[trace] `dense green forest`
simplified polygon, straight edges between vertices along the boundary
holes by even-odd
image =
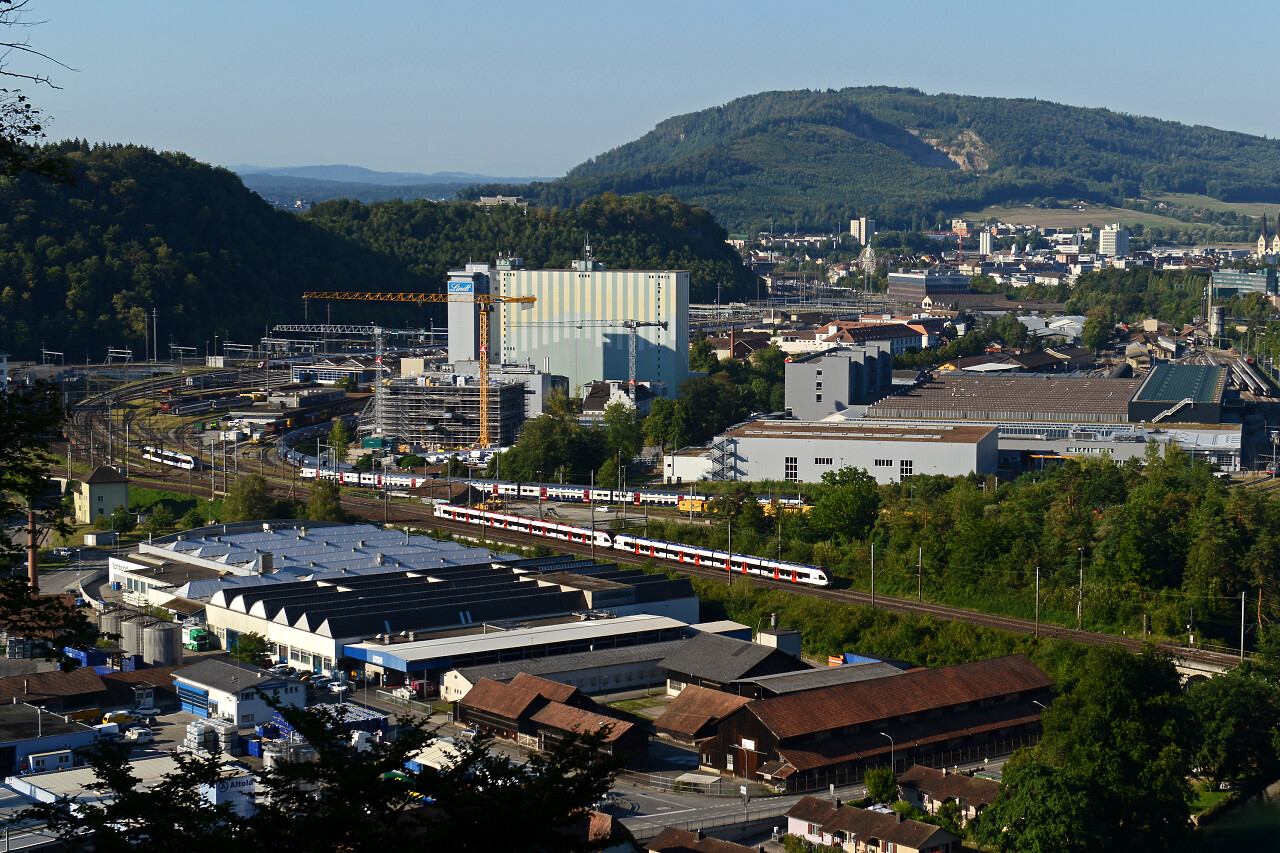
[[[107,346],[130,346],[141,359],[153,306],[159,310],[160,357],[168,358],[168,342],[197,347],[201,355],[212,336],[255,343],[269,323],[302,322],[301,292],[310,289],[426,288],[434,283],[395,260],[338,238],[306,219],[276,211],[246,188],[233,173],[175,154],[131,146],[64,143],[55,148],[66,156],[73,182],[53,183],[28,174],[0,184],[0,341],[16,357],[36,357],[41,346],[65,352],[69,362],[102,361]]]
[[[1280,201],[1280,142],[1245,134],[1030,99],[984,98],[884,87],[818,91],[772,91],[744,97],[721,106],[664,120],[646,135],[581,164],[558,181],[505,188],[550,205],[568,205],[605,191],[669,193],[708,209],[734,231],[770,226],[825,229],[845,223],[851,215],[870,215],[885,225],[915,229],[944,221],[945,211],[1045,198],[1075,198],[1120,205],[1151,192],[1201,193],[1223,201]],[[500,188],[490,186],[467,192],[491,194]]]
[[[714,301],[717,283],[723,283],[722,298],[742,298],[755,293],[755,278],[726,241],[728,233],[705,211],[671,197],[605,195],[586,199],[572,208],[481,207],[467,202],[435,203],[423,200],[366,205],[351,201],[329,201],[316,206],[304,218],[346,238],[402,263],[413,272],[436,282],[468,260],[491,260],[502,254],[523,258],[530,268],[565,268],[582,255],[584,242],[589,241],[596,259],[615,269],[687,269],[691,273],[691,301]]]
[[[16,358],[37,358],[41,346],[66,353],[67,362],[102,361],[108,346],[131,347],[139,359],[153,331],[151,308],[158,309],[159,356],[167,359],[169,342],[195,347],[201,355],[214,337],[254,344],[272,324],[304,321],[301,293],[308,290],[388,290],[441,291],[446,271],[472,260],[492,260],[500,251],[522,255],[530,266],[568,265],[589,237],[598,257],[610,266],[690,269],[696,300],[714,293],[716,282],[725,282],[727,295],[754,293],[753,277],[724,241],[726,234],[707,213],[670,197],[597,197],[571,210],[482,209],[471,203],[389,202],[370,206],[348,201],[323,203],[304,216],[275,210],[226,169],[212,167],[178,153],[163,153],[140,147],[65,142],[47,150],[64,156],[72,181],[58,184],[29,173],[0,182],[0,342]],[[334,303],[332,318],[405,327],[442,321],[438,307]]]
[[[1273,532],[1280,523],[1280,503],[1260,491],[1230,489],[1174,445],[1162,453],[1152,444],[1145,459],[1116,464],[1105,458],[1073,461],[1001,484],[993,478],[915,476],[893,485],[877,486],[864,472],[848,470],[830,474],[822,485],[779,483],[725,485],[714,505],[713,519],[732,522],[734,550],[826,566],[853,588],[870,589],[871,548],[875,547],[876,591],[1031,618],[1035,611],[1035,573],[1040,569],[1042,619],[1075,626],[1080,571],[1084,574],[1083,613],[1084,627],[1140,636],[1145,615],[1155,636],[1186,639],[1189,614],[1196,640],[1239,644],[1240,592],[1247,594],[1249,612],[1268,621],[1280,612],[1280,590],[1273,571],[1280,554]],[[726,547],[727,526],[652,520],[649,533],[655,537]],[[751,495],[756,492],[777,495],[801,493],[813,504],[809,514],[768,518]]]

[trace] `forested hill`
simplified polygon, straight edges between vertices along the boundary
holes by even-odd
[[[517,192],[546,204],[567,205],[604,191],[669,193],[710,210],[733,231],[762,226],[829,228],[852,215],[867,215],[897,227],[928,227],[951,212],[1008,201],[1025,202],[1040,198],[1078,198],[1115,204],[1150,192],[1195,192],[1226,201],[1280,201],[1280,141],[1210,128],[1034,100],[926,94],[914,89],[870,87],[839,90],[768,92],[741,98],[722,106],[667,119],[644,136],[583,163],[557,181],[523,186],[473,188],[469,193]]]
[[[589,237],[597,258],[614,268],[691,269],[697,299],[714,299],[716,283],[725,283],[724,298],[754,294],[754,279],[725,241],[726,233],[709,214],[670,197],[595,198],[571,210],[484,209],[467,202],[325,202],[303,216],[274,210],[230,172],[175,154],[131,146],[66,143],[55,146],[66,154],[75,181],[60,185],[29,175],[0,183],[0,348],[19,359],[38,359],[41,346],[65,353],[69,363],[102,362],[108,346],[131,347],[141,359],[152,307],[157,307],[161,358],[168,358],[170,341],[203,350],[212,337],[254,344],[270,325],[305,321],[300,293],[310,290],[397,290],[443,292],[446,272],[470,261],[492,261],[501,251],[524,257],[530,267],[567,267]],[[418,327],[443,320],[441,307],[342,302],[332,304],[332,320]],[[324,309],[312,305],[309,318],[316,323]]]
[[[566,268],[583,253],[583,241],[590,241],[595,258],[611,269],[689,269],[693,301],[715,301],[717,283],[724,285],[721,296],[727,301],[755,295],[755,279],[726,241],[727,233],[706,210],[695,208],[671,196],[619,196],[607,194],[586,199],[571,209],[506,206],[483,208],[468,202],[393,201],[366,205],[352,201],[328,201],[313,207],[303,218],[399,261],[432,281],[443,281],[449,269],[455,269],[469,260],[492,262],[499,254],[521,257],[529,268]]]
[[[103,361],[107,346],[130,346],[140,360],[152,306],[157,307],[161,358],[167,358],[169,341],[197,348],[201,354],[211,338],[256,343],[268,324],[303,321],[302,291],[313,289],[440,288],[441,284],[406,268],[405,264],[340,238],[301,217],[275,211],[229,171],[200,163],[182,154],[162,153],[134,146],[97,146],[63,143],[75,180],[71,185],[56,184],[28,175],[0,184],[0,347],[18,358],[38,358],[40,347],[65,352],[68,362]],[[398,314],[384,307],[387,323]],[[366,309],[365,320],[377,314]]]

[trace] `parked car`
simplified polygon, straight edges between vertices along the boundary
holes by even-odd
[[[52,549],[52,556],[59,559],[70,559],[74,554],[73,548],[65,547],[56,547]]]
[[[350,685],[344,683],[334,682],[329,685],[328,687],[330,691],[340,694],[340,695],[351,690]]]
[[[154,743],[155,737],[151,730],[143,727],[135,727],[128,730],[124,735],[124,740],[128,742],[140,745]]]
[[[141,707],[132,711],[133,716],[141,718],[144,717],[154,717],[160,715],[161,711],[157,708],[153,707]]]

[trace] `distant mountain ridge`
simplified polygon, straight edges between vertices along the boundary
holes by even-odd
[[[926,227],[944,222],[951,212],[1005,202],[1076,198],[1112,204],[1158,192],[1201,193],[1223,201],[1280,201],[1280,141],[1235,132],[1042,101],[925,93],[911,88],[863,87],[838,90],[772,91],[740,98],[723,105],[665,120],[644,136],[587,160],[556,181],[481,185],[464,190],[464,197],[501,192],[524,195],[543,204],[564,206],[603,192],[671,194],[712,211],[731,230],[778,225],[828,229],[855,215],[868,215],[891,227]]]
[[[351,165],[324,165],[281,167],[266,167],[240,164],[227,167],[241,176],[266,174],[277,177],[288,177],[330,182],[360,183],[390,186],[403,186],[437,184],[520,183],[552,180],[552,178],[527,176],[509,177],[499,177],[461,172],[439,172],[428,174],[412,172],[384,172]]]

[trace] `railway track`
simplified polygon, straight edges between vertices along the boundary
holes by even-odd
[[[480,538],[522,547],[550,547],[558,551],[636,566],[651,562],[685,575],[719,581],[728,579],[725,572],[672,561],[639,556],[623,551],[601,549],[558,540],[436,518],[430,507],[390,502],[348,493],[341,496],[342,506],[372,522],[386,522],[445,530],[475,539]],[[904,614],[929,616],[1022,634],[1061,638],[1083,643],[1117,645],[1136,652],[1144,646],[1139,640],[1094,632],[1080,631],[1046,623],[983,613],[950,606],[885,596],[855,590],[811,587],[752,576],[755,585],[840,603],[876,607]],[[206,499],[211,493],[210,478],[230,473],[216,468],[198,476],[150,468],[138,453],[133,481],[140,484]],[[107,401],[115,405],[149,396],[157,389],[172,384],[172,377],[135,384],[109,401],[102,394],[93,404],[75,408],[72,414],[72,428],[84,438],[102,436],[111,445],[109,430],[94,417]],[[274,495],[305,500],[310,496],[310,485],[294,477],[294,471],[270,451],[270,445],[259,445],[260,465]],[[1180,658],[1228,667],[1239,661],[1239,655],[1162,644]],[[136,444],[161,443],[173,447],[173,439],[165,437],[139,417],[136,409],[127,409],[123,421],[131,431],[136,428],[143,438]],[[183,445],[201,449],[184,440]]]

